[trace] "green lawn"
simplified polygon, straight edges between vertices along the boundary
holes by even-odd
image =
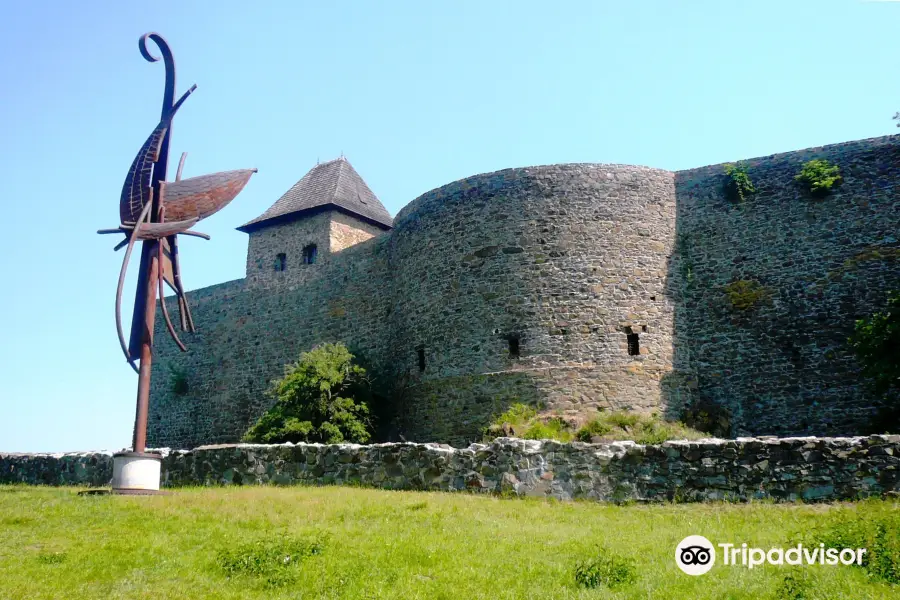
[[[0,486],[0,599],[141,599],[255,598],[560,598],[723,599],[807,598],[851,599],[900,598],[900,588],[870,577],[862,567],[840,566],[733,568],[717,564],[708,574],[693,578],[678,571],[673,559],[676,544],[689,534],[702,534],[714,542],[747,542],[755,547],[786,546],[814,528],[842,517],[886,518],[900,507],[897,500],[835,505],[715,504],[617,506],[499,498],[461,494],[394,492],[350,488],[262,487],[177,490],[170,496],[146,497],[77,496],[75,489]],[[598,545],[634,566],[634,582],[586,590],[575,583],[574,570],[579,561],[597,556]],[[785,591],[785,576],[792,572],[801,579],[802,589],[793,595]]]

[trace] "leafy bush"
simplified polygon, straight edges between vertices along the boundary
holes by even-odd
[[[538,413],[534,408],[522,403],[514,403],[503,413],[495,417],[491,423],[483,430],[483,434],[486,439],[498,437],[512,437],[516,436],[536,418]]]
[[[371,394],[365,369],[353,363],[354,357],[343,344],[324,344],[302,354],[298,362],[287,367],[283,378],[274,382],[268,393],[277,401],[244,435],[243,441],[260,443],[305,442],[339,443],[343,442],[366,443],[371,437],[371,425],[368,404]]]
[[[706,399],[693,401],[683,409],[681,416],[683,422],[689,427],[717,437],[727,437],[731,434],[732,422],[731,410],[722,405]]]
[[[575,435],[576,440],[589,443],[593,439],[610,433],[613,429],[612,425],[599,419],[592,419],[579,428]]]
[[[602,585],[611,588],[624,584],[634,583],[637,579],[635,563],[631,559],[622,557],[600,547],[597,557],[580,562],[575,569],[574,576],[576,583],[580,586],[591,589],[596,588]]]
[[[900,293],[892,291],[889,295],[886,309],[867,318],[856,321],[854,331],[848,341],[850,347],[862,365],[862,373],[875,393],[881,396],[887,404],[872,421],[873,433],[900,432]]]
[[[576,429],[561,418],[542,416],[533,408],[523,404],[514,404],[504,413],[498,416],[484,431],[485,441],[498,437],[517,437],[525,439],[550,439],[563,442],[569,442],[575,440],[585,442],[603,442],[629,440],[642,444],[655,444],[674,439],[697,439],[705,437],[703,433],[693,430],[678,422],[664,421],[656,413],[646,414],[624,411],[601,412],[595,417]]]
[[[642,420],[640,415],[637,413],[622,411],[614,411],[612,412],[604,413],[601,418],[605,420],[609,425],[615,428],[626,429],[633,428]]]
[[[170,369],[170,384],[172,392],[176,395],[185,395],[189,390],[188,378],[186,372],[173,366]]]
[[[799,174],[795,176],[795,180],[804,185],[812,197],[822,197],[828,194],[834,186],[839,184],[842,180],[839,167],[823,159],[815,159],[807,162],[803,165]]]
[[[725,293],[730,304],[733,309],[741,311],[746,311],[751,309],[770,296],[771,291],[757,282],[752,280],[738,280],[730,283],[725,286]]]
[[[701,432],[692,430],[679,422],[662,420],[656,413],[649,414],[621,411],[612,412],[601,412],[598,416],[584,424],[575,434],[576,439],[587,442],[602,442],[630,440],[640,444],[659,444],[669,440],[682,439],[697,439],[705,437]]]
[[[851,515],[843,514],[808,532],[806,544],[813,548],[823,542],[826,548],[866,548],[861,567],[873,578],[892,584],[900,584],[900,514],[892,513],[870,516],[861,504],[858,513]]]
[[[735,202],[742,202],[748,197],[756,193],[756,189],[751,180],[743,163],[736,164],[726,164],[724,167],[726,177],[725,186],[725,194],[728,199]]]
[[[264,579],[268,586],[275,587],[288,584],[294,580],[297,566],[306,558],[320,554],[324,549],[324,539],[320,537],[302,538],[292,538],[284,535],[262,539],[220,551],[217,556],[217,564],[229,577],[238,576],[251,576]]]
[[[549,439],[566,442],[571,441],[573,436],[567,423],[558,417],[553,417],[545,420],[536,420],[529,425],[521,435],[522,438],[535,440],[544,439]]]

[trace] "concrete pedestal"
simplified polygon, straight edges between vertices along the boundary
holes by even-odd
[[[156,454],[128,452],[121,452],[113,455],[113,468],[112,489],[113,493],[133,494],[150,493],[159,493],[162,456]]]

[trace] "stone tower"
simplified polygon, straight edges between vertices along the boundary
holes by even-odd
[[[319,265],[328,262],[333,254],[392,229],[392,219],[385,208],[358,173],[344,157],[316,165],[261,215],[237,229],[250,235],[246,269],[248,285],[269,287],[302,281]]]

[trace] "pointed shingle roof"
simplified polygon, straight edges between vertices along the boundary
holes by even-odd
[[[268,209],[258,217],[236,229],[247,233],[274,222],[295,218],[301,213],[328,207],[337,208],[386,229],[392,228],[393,220],[389,213],[357,172],[343,156],[315,166]]]

